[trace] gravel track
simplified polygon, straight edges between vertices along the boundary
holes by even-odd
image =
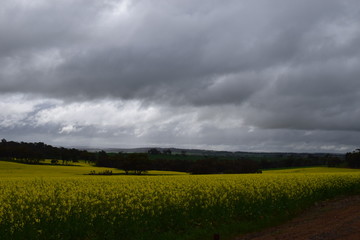
[[[239,236],[233,239],[236,240],[360,240],[360,196],[351,196],[353,197],[340,198],[319,203],[310,209],[286,223],[279,226],[274,227],[258,232]]]

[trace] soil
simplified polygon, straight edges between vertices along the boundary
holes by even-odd
[[[233,240],[360,240],[360,196],[351,196],[353,197],[340,198],[319,203],[299,216],[282,225],[263,230],[264,231],[238,236]]]

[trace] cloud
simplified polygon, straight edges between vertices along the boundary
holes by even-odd
[[[262,74],[273,68],[307,63],[316,60],[328,60],[343,53],[345,58],[356,55],[358,32],[357,24],[359,16],[354,14],[353,1],[348,1],[348,5],[337,1],[305,1],[295,4],[280,0],[275,1],[271,5],[265,1],[229,1],[225,4],[221,1],[210,1],[206,4],[189,1],[159,1],[155,4],[149,1],[62,1],[54,5],[43,1],[38,1],[33,4],[25,4],[21,1],[5,1],[4,6],[3,19],[14,19],[9,24],[2,26],[2,36],[6,36],[3,46],[1,62],[2,74],[2,91],[34,92],[61,98],[79,96],[90,98],[110,96],[126,99],[144,99],[153,101],[167,99],[194,104],[204,101],[188,96],[193,96],[193,91],[197,91],[212,102],[223,102],[209,90],[214,84],[229,76],[241,76],[234,79],[236,89],[248,88],[249,92],[232,97],[232,100],[242,102],[257,89],[258,80],[249,80],[242,75],[258,73]],[[223,88],[216,93],[224,96],[230,90]],[[249,86],[249,81],[254,81],[254,86]]]
[[[68,134],[74,132],[79,131],[79,129],[72,125],[68,125],[63,127],[62,127],[60,131],[59,132],[59,133],[63,133]]]
[[[239,111],[237,106],[226,105],[222,106],[190,106],[144,105],[137,101],[127,101],[107,99],[88,102],[64,102],[50,99],[19,97],[10,99],[13,104],[5,104],[5,112],[11,112],[12,120],[0,126],[0,135],[10,140],[27,141],[44,141],[48,143],[63,146],[121,147],[158,146],[167,147],[201,148],[219,150],[276,151],[304,151],[317,152],[321,151],[334,152],[341,152],[350,151],[355,148],[360,136],[359,132],[323,130],[263,129],[248,124],[242,117],[243,113]],[[20,112],[18,105],[22,103],[27,98],[26,107]]]
[[[357,136],[360,126],[357,121],[360,116],[359,99],[360,53],[360,6],[356,0],[339,1],[329,0],[291,2],[284,0],[226,1],[214,0],[203,2],[196,2],[188,0],[160,1],[110,0],[106,1],[84,0],[50,2],[39,0],[33,1],[5,0],[1,2],[0,23],[0,90],[1,100],[0,126],[3,132],[15,136],[20,129],[61,139],[68,137],[102,139],[108,138],[107,144],[118,142],[125,143],[124,137],[134,144],[163,143],[208,145],[214,147],[260,149],[275,149],[290,141],[295,144],[288,149],[311,149],[312,145],[319,149],[342,149],[324,146],[336,146],[336,143],[325,138],[337,135],[346,146],[354,146],[353,140],[347,142],[343,136],[347,134]],[[306,140],[292,135],[300,132],[310,132],[319,137],[301,145]],[[242,144],[253,138],[248,144]]]
[[[33,116],[41,109],[46,106],[51,106],[58,101],[47,99],[35,99],[31,96],[28,96],[20,94],[6,94],[0,96],[0,128],[12,128],[24,126],[31,124]]]
[[[267,128],[313,129],[360,131],[360,126],[356,119],[360,117],[360,112],[359,83],[357,76],[360,76],[360,72],[358,67],[360,62],[356,59],[342,62],[334,61],[330,61],[289,69],[280,74],[272,86],[267,89],[256,96],[248,102],[248,113],[245,120],[254,124],[260,127]]]

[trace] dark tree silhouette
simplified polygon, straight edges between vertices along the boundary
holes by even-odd
[[[360,168],[360,149],[356,149],[355,151],[347,153],[345,157],[345,160],[349,167],[352,168]]]
[[[161,154],[161,153],[158,149],[154,148],[152,148],[148,150],[148,154],[155,155]]]

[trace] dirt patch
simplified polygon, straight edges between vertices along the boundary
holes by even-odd
[[[299,216],[282,225],[264,230],[260,232],[243,235],[237,237],[233,240],[316,240],[360,240],[360,196],[354,196],[345,198],[326,201],[316,205]]]

